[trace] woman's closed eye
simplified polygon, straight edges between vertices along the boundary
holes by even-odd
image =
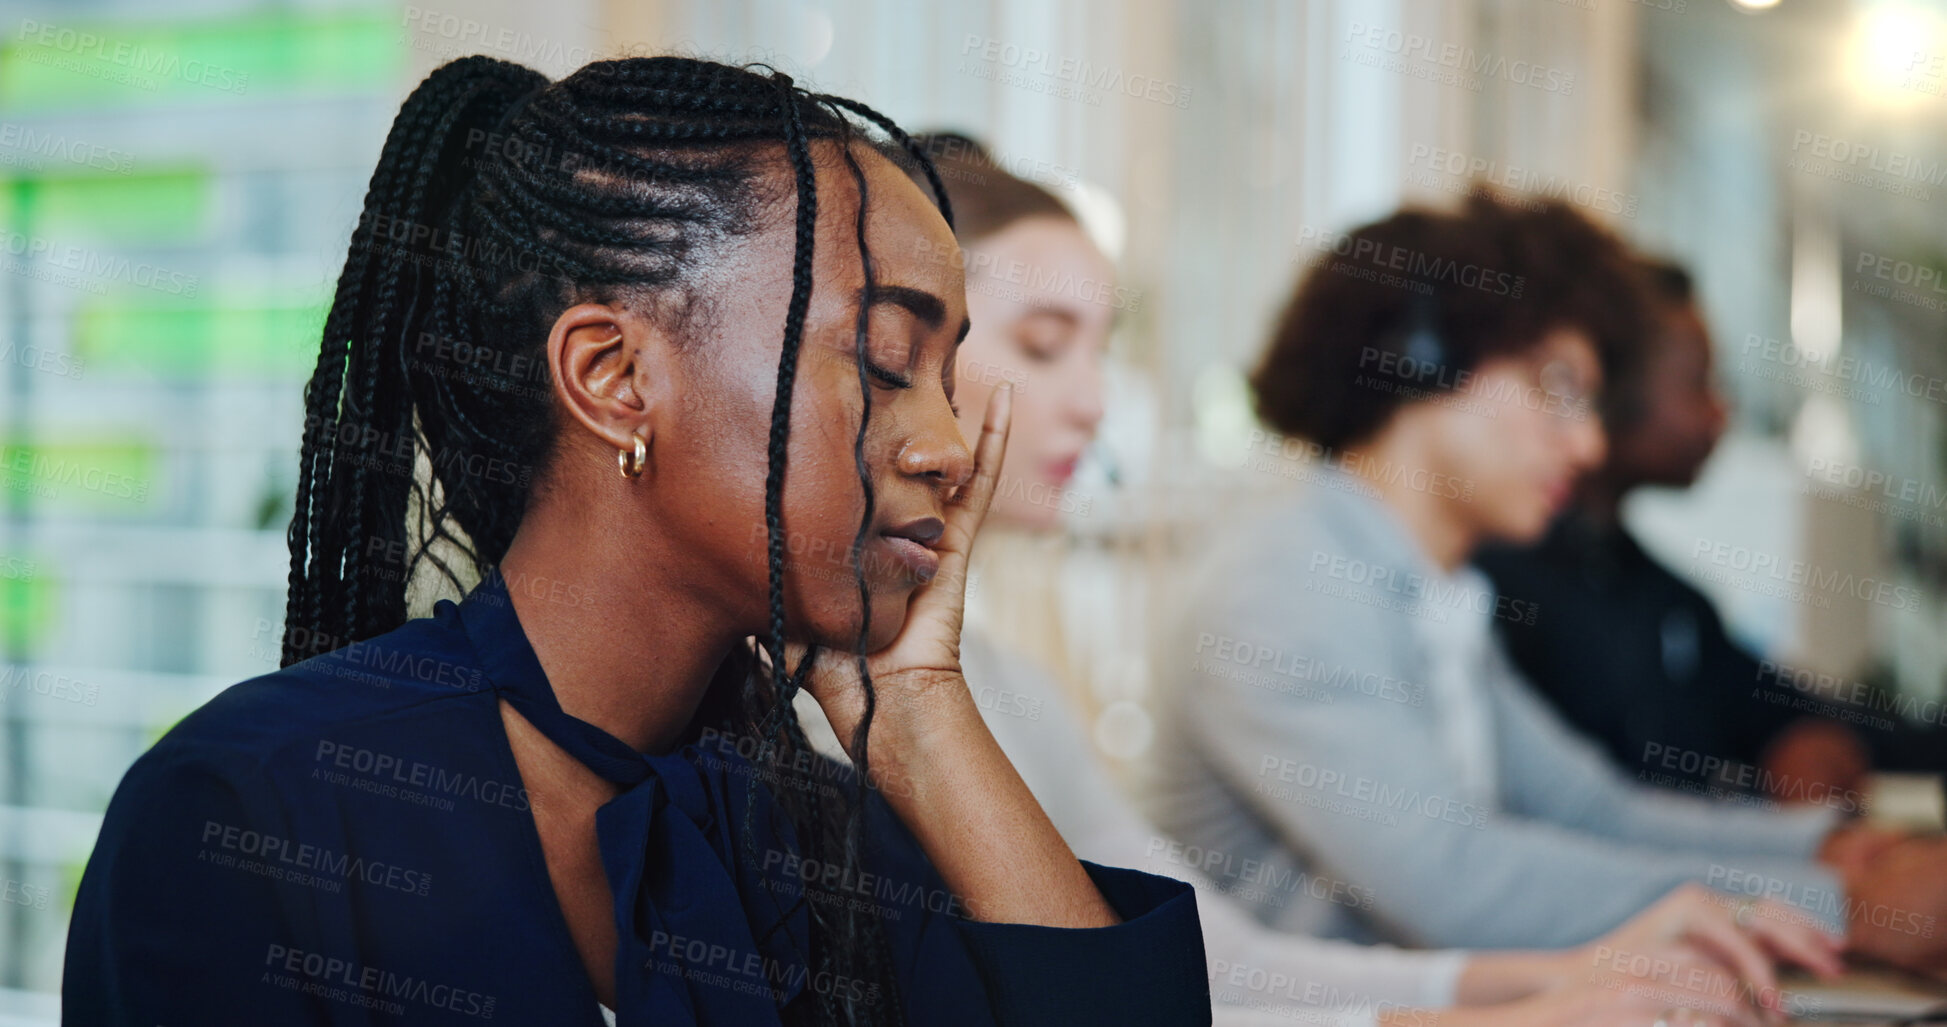
[[[865,365],[867,374],[884,386],[896,389],[911,389],[915,384],[909,376],[899,374],[868,361]],[[960,409],[949,391],[948,402],[951,413],[957,419],[960,414]]]
[[[1050,363],[1059,359],[1076,337],[1076,318],[1063,311],[1043,309],[1032,312],[1020,319],[1015,328],[1014,339],[1017,347],[1028,360],[1037,363]]]
[[[891,388],[908,389],[913,386],[913,380],[908,376],[899,374],[869,361],[865,363],[865,371],[877,381]]]
[[[1060,358],[1067,348],[1067,344],[1072,341],[1073,333],[1058,327],[1039,326],[1025,329],[1017,336],[1020,350],[1026,358],[1037,363],[1051,363]]]

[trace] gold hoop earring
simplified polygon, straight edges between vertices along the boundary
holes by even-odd
[[[640,476],[646,463],[647,451],[646,442],[640,435],[632,434],[633,452],[626,450],[618,450],[617,456],[619,472],[623,478],[636,478]]]

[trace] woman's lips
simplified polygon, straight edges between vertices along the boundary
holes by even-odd
[[[944,522],[936,517],[923,517],[883,530],[880,536],[900,563],[921,583],[929,581],[938,573],[939,555],[931,548],[944,534]]]
[[[1079,456],[1072,456],[1048,465],[1050,479],[1057,485],[1065,484],[1074,474],[1079,462]]]
[[[938,572],[940,563],[938,555],[931,549],[912,539],[883,533],[881,539],[899,561],[919,583],[929,582]]]

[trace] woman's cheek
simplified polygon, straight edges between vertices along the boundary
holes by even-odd
[[[955,369],[955,380],[954,403],[959,409],[958,421],[962,435],[970,447],[977,442],[985,411],[994,391],[994,386],[984,375],[968,372],[978,369],[973,362],[964,358]],[[1017,400],[1016,411],[1020,407]]]

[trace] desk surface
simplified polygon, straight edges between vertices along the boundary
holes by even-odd
[[[1825,983],[1808,976],[1787,976],[1782,985],[1791,995],[1794,1009],[1802,1011],[1794,1022],[1813,1023],[1886,1024],[1947,1004],[1947,982],[1933,980],[1882,967],[1859,967],[1851,970],[1837,982]]]
[[[1940,775],[1879,773],[1869,776],[1866,800],[1866,819],[1878,825],[1928,833],[1938,833],[1947,828],[1947,801],[1943,801],[1943,783]]]

